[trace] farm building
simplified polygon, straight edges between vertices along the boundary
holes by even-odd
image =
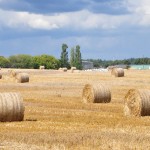
[[[87,61],[82,61],[82,64],[83,70],[89,69],[93,69],[94,67],[93,66],[93,62]]]
[[[132,69],[136,69],[143,70],[150,69],[150,65],[130,65],[131,70]]]

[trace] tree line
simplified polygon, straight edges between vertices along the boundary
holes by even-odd
[[[89,61],[93,62],[94,67],[96,68],[103,67],[105,68],[109,66],[120,65],[128,65],[126,66],[135,65],[150,64],[150,58],[146,57],[142,58],[133,58],[118,60],[109,60],[95,59],[87,59],[87,61]]]
[[[34,56],[22,54],[18,54],[20,55],[13,55],[7,58],[6,58],[2,56],[0,56],[0,67],[5,68],[27,68],[32,69],[30,68],[38,69],[41,65],[43,66],[44,64],[45,68],[50,69],[58,69],[59,67],[59,60],[52,56],[43,54],[44,55]]]
[[[24,54],[14,55],[10,56],[7,58],[3,56],[0,56],[0,67],[5,68],[27,68],[32,69],[30,68],[37,69],[41,66],[45,66],[46,69],[57,69],[61,67],[67,67],[68,69],[72,67],[76,67],[78,69],[82,69],[82,62],[81,57],[80,46],[78,45],[74,48],[75,47],[71,48],[70,60],[68,57],[68,53],[67,48],[68,48],[67,44],[62,44],[62,49],[60,57],[60,59],[58,59],[53,56],[44,54],[42,55],[33,56]]]
[[[76,68],[81,70],[82,68],[82,57],[79,44],[78,46],[77,44],[76,46],[71,48],[70,51],[70,58],[68,55],[68,45],[64,43],[63,42],[61,49],[60,58],[58,59],[53,56],[44,54],[42,55],[33,56],[29,55],[22,54],[18,55],[14,55],[10,56],[7,58],[3,56],[0,56],[0,67],[5,68],[29,68],[37,69],[41,66],[45,66],[46,69],[57,69],[61,67],[65,67],[69,69],[72,67],[76,67]],[[97,68],[103,67],[105,68],[109,66],[118,65],[128,65],[128,66],[132,64],[134,65],[145,64],[150,64],[150,58],[146,57],[142,57],[144,58],[134,58],[119,60],[111,60],[93,59],[86,59],[86,61],[94,62],[93,63],[94,67]]]

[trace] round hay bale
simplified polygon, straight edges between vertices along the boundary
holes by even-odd
[[[108,87],[105,86],[101,84],[93,84],[95,85],[86,84],[83,89],[82,96],[83,102],[86,103],[109,103],[111,100],[111,93]]]
[[[23,99],[19,93],[13,93],[9,92],[11,93],[0,93],[0,121],[3,122],[10,121],[8,122],[13,121],[22,121],[24,117],[24,111],[25,109],[23,103]]]
[[[63,72],[67,72],[67,68],[62,68]]]
[[[60,70],[62,70],[62,68],[57,69]]]
[[[16,82],[18,83],[22,83],[29,82],[29,74],[25,73],[18,73],[16,76]]]
[[[45,68],[45,66],[40,66],[39,68],[40,70],[44,70]]]
[[[15,70],[8,70],[8,72],[9,76],[13,78],[14,77],[18,74],[17,73]]]
[[[136,89],[138,90],[134,89],[130,89],[125,96],[124,112],[125,116],[150,116],[150,90]]]
[[[63,72],[63,68],[61,68],[57,69],[61,72]]]
[[[76,67],[71,67],[71,70],[76,70]]]
[[[120,68],[113,68],[111,72],[111,75],[114,75],[116,77],[123,77],[124,75],[124,69]]]

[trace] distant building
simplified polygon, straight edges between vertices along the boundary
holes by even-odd
[[[93,69],[94,67],[93,62],[87,61],[82,61],[82,64],[83,70],[89,69]]]
[[[132,69],[136,69],[143,70],[150,69],[150,65],[130,65],[131,70]]]

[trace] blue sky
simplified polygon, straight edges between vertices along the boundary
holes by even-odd
[[[68,53],[73,46],[80,45],[83,59],[91,58],[98,59],[121,59],[143,57],[150,57],[150,0],[43,0],[0,0],[0,55],[7,57],[11,55],[22,54],[38,55],[45,54],[52,55],[59,59],[60,55],[62,42],[68,44]]]

